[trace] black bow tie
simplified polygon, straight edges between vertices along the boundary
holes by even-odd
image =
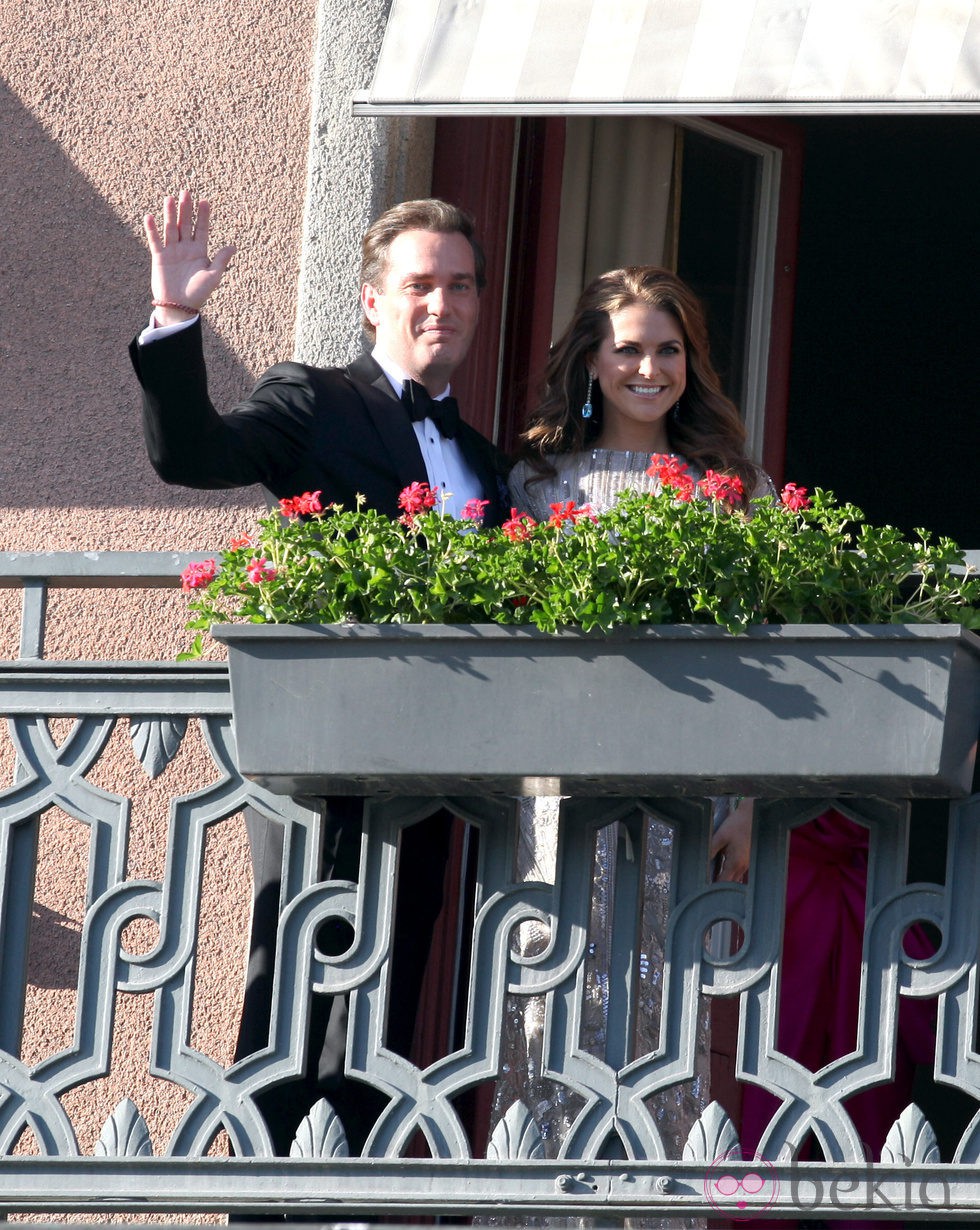
[[[451,397],[435,400],[419,382],[406,380],[403,384],[401,399],[408,411],[413,422],[429,418],[436,422],[443,436],[450,439],[455,437],[459,421],[459,411],[456,399]]]

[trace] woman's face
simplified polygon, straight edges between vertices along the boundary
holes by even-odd
[[[635,304],[610,314],[606,335],[589,361],[589,369],[603,393],[603,419],[597,445],[609,448],[668,452],[667,416],[686,388],[686,351],[682,330],[674,317],[664,310],[641,304]]]

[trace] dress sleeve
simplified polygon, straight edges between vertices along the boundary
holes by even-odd
[[[774,483],[771,477],[766,473],[760,471],[760,476],[755,488],[752,493],[750,500],[750,507],[754,507],[757,501],[771,497],[775,498],[778,494]]]
[[[526,461],[520,460],[512,468],[508,477],[508,488],[511,505],[520,512],[531,512],[531,504],[526,487],[526,482],[530,472]]]

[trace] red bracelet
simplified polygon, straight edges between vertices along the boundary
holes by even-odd
[[[200,309],[192,307],[188,305],[173,301],[151,300],[151,306],[155,307],[175,309],[183,311],[196,316],[200,313]]]

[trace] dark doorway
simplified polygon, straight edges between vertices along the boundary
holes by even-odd
[[[980,518],[974,478],[980,446],[980,328],[978,208],[980,197],[980,119],[973,117],[903,117],[851,116],[801,119],[805,140],[802,212],[785,477],[809,487],[821,486],[862,507],[872,521],[894,524],[907,532],[919,526],[953,537],[964,548],[980,548]]]
[[[799,260],[787,432],[786,478],[809,487],[821,486],[860,506],[873,522],[894,524],[907,533],[919,527],[952,537],[964,548],[980,548],[980,505],[972,478],[980,451],[980,314],[977,203],[980,198],[980,119],[973,117],[847,117],[801,119],[805,142]],[[944,880],[946,803],[914,803],[909,880]],[[958,1090],[935,1084],[922,1068],[914,1097],[936,1129],[947,1160],[976,1106]]]

